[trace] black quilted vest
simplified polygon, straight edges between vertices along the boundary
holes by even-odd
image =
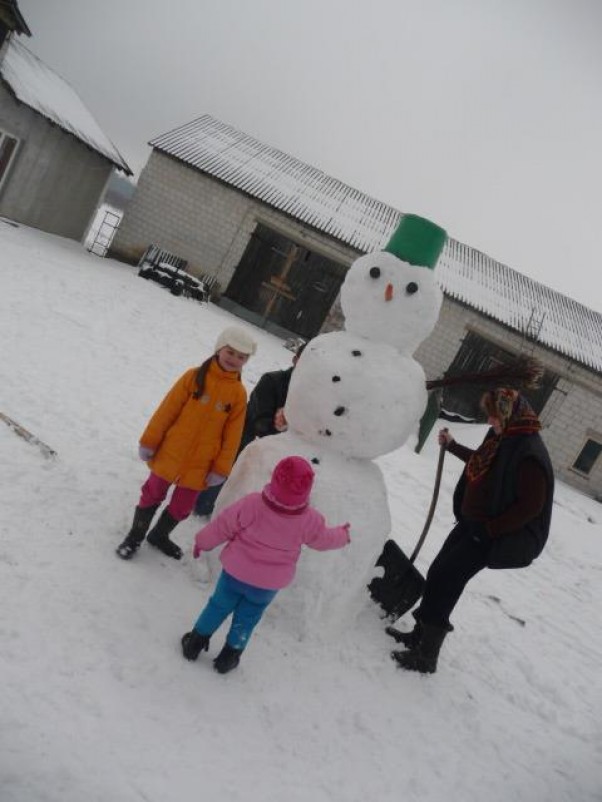
[[[488,567],[493,568],[523,567],[530,564],[542,551],[547,541],[551,522],[554,488],[554,475],[548,451],[539,434],[519,435],[502,440],[491,468],[493,473],[491,485],[493,489],[489,502],[489,517],[495,518],[504,512],[517,498],[518,465],[526,458],[535,458],[545,472],[547,483],[547,493],[544,508],[538,516],[525,524],[521,529],[493,539],[488,557]],[[455,489],[453,501],[454,513],[458,521],[462,520],[461,512],[462,501],[467,481],[465,470]],[[489,430],[486,439],[493,436],[493,430]]]

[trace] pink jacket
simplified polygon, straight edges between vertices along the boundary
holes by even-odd
[[[260,588],[277,590],[286,587],[294,578],[296,566],[303,544],[320,551],[341,548],[350,542],[347,526],[327,527],[323,516],[310,506],[296,513],[284,512],[267,503],[260,492],[249,494],[221,511],[211,522],[198,532],[195,538],[195,554],[203,550],[208,551],[227,540],[227,544],[221,553],[220,560],[225,570],[237,579]]]

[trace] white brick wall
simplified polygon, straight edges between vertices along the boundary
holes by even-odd
[[[257,222],[263,223],[310,249],[347,265],[358,255],[353,250],[341,245],[261,203],[182,163],[157,151],[153,151],[139,179],[137,190],[126,211],[111,248],[111,254],[136,263],[149,244],[156,244],[188,260],[190,273],[201,272],[217,277],[222,290],[227,286],[242,256]]]
[[[578,365],[567,358],[536,345],[531,352],[547,369],[560,376],[559,383],[541,413],[544,428],[542,435],[550,453],[557,477],[588,494],[602,500],[602,458],[598,459],[589,476],[584,476],[573,470],[572,466],[588,437],[602,443],[602,377]],[[431,336],[418,347],[415,356],[423,366],[428,379],[440,378],[453,360],[467,331],[471,330],[511,351],[518,353],[523,343],[521,335],[446,297],[436,327]]]

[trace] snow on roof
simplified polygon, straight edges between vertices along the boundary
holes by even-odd
[[[179,159],[314,227],[363,252],[373,250],[381,244],[389,231],[396,226],[401,216],[400,212],[385,204],[358,191],[318,169],[261,142],[205,114],[200,118],[156,138],[149,143],[154,148]]]
[[[70,85],[15,38],[11,36],[6,53],[0,64],[0,76],[18,100],[33,109],[107,158],[119,169],[131,176],[132,172],[111,141],[104,133],[90,112]]]
[[[261,142],[208,115],[204,116],[155,138],[149,144],[154,148],[178,159],[323,232],[364,253],[383,247],[403,215],[400,211],[363,193],[311,166]],[[522,333],[526,333],[541,344],[602,373],[602,315],[494,260],[481,252],[449,238],[437,268],[439,283],[447,295]]]
[[[602,374],[602,315],[578,302],[459,242],[449,238],[436,270],[439,283],[445,294],[534,339],[540,344],[550,348]]]

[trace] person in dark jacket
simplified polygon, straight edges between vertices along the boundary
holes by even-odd
[[[262,375],[249,398],[244,429],[241,441],[240,451],[256,438],[276,434],[286,430],[287,426],[283,411],[287,396],[293,370],[305,347],[305,343],[297,348],[293,357],[292,364],[288,369],[269,372]]]
[[[454,512],[457,522],[427,572],[424,594],[417,609],[413,612],[416,622],[413,631],[404,633],[389,627],[387,632],[408,650],[392,651],[391,657],[404,669],[426,673],[435,673],[440,648],[448,632],[452,630],[450,616],[469,580],[486,567],[497,569],[526,567],[541,553],[547,540],[550,527],[554,488],[554,476],[548,452],[539,433],[542,424],[528,402],[517,390],[502,388],[485,393],[480,402],[491,427],[480,447],[474,451],[457,443],[446,428],[439,431],[439,444],[467,464],[454,493]]]
[[[306,342],[297,347],[293,357],[292,364],[288,369],[269,372],[262,375],[249,397],[244,426],[238,454],[251,442],[258,437],[262,437],[286,431],[287,425],[283,410],[286,400],[293,370],[305,347]],[[215,503],[221,489],[221,484],[206,489],[199,494],[195,507],[195,514],[199,516],[208,516],[212,514]]]

